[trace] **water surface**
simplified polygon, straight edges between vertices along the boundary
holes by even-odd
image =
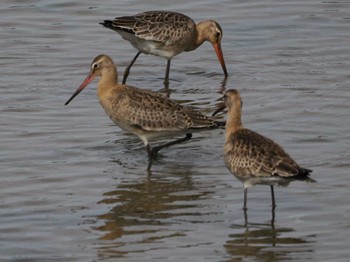
[[[1,121],[0,138],[1,151],[0,214],[0,261],[117,261],[220,261],[348,261],[350,240],[349,150],[350,132],[349,110],[350,64],[350,3],[345,1],[214,1],[163,3],[156,1],[63,1],[5,0],[0,3],[1,38],[0,49],[1,83],[0,88]],[[222,161],[224,137],[222,129],[195,134],[192,141],[163,151],[153,166],[151,177],[145,171],[147,163],[144,147],[137,139],[115,127],[105,115],[96,98],[96,82],[86,89],[68,106],[62,106],[84,78],[94,57],[101,53],[110,54],[118,64],[120,75],[136,51],[117,34],[98,25],[101,20],[153,9],[175,10],[187,14],[195,20],[214,19],[221,23],[224,33],[222,46],[229,73],[226,83],[212,47],[207,43],[194,52],[179,55],[173,59],[170,77],[171,98],[196,106],[210,115],[223,89],[238,88],[244,101],[244,125],[278,141],[302,165],[313,170],[317,184],[294,183],[287,188],[275,188],[277,205],[275,223],[271,226],[270,195],[268,186],[255,187],[249,191],[248,225],[244,225],[242,185],[227,170]],[[128,84],[157,91],[161,90],[166,62],[163,58],[141,55],[132,70],[128,80]]]

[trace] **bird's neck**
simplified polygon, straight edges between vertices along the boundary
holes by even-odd
[[[197,46],[198,46],[202,45],[204,41],[208,40],[208,21],[203,21],[196,24],[196,27],[197,37],[196,42]]]
[[[194,41],[191,41],[190,45],[187,47],[186,51],[191,51],[196,49],[201,45],[207,40],[207,34],[206,36],[205,26],[204,22],[198,22],[200,23],[196,24],[196,29],[194,33]]]
[[[241,107],[234,107],[236,108],[231,108],[229,112],[228,111],[228,115],[226,123],[226,141],[228,141],[231,134],[232,134],[238,131],[243,128],[243,126],[241,120]]]
[[[113,66],[113,68],[108,68],[107,70],[103,71],[100,79],[98,85],[98,94],[99,98],[101,98],[109,95],[109,94],[114,88],[118,86],[118,75],[116,70]]]

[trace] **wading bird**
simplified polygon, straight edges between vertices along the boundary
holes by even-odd
[[[110,57],[102,54],[96,57],[91,64],[90,71],[87,77],[80,86],[65,104],[66,105],[86,87],[96,77],[100,77],[97,90],[99,101],[106,113],[117,126],[139,137],[143,142],[146,148],[149,160],[147,170],[150,170],[152,163],[152,159],[156,157],[159,150],[169,146],[189,140],[192,136],[192,132],[224,126],[224,122],[215,121],[212,117],[208,117],[189,107],[183,106],[163,96],[162,94],[118,83],[116,66]],[[149,141],[155,139],[164,137],[181,135],[185,133],[185,137],[157,146],[150,148]]]
[[[215,115],[226,108],[228,109],[226,125],[226,139],[224,147],[224,161],[226,166],[234,176],[242,182],[244,186],[244,202],[243,209],[247,211],[247,191],[249,187],[259,184],[269,185],[271,189],[272,205],[272,209],[275,209],[274,185],[287,186],[292,180],[300,180],[308,182],[317,182],[309,177],[312,170],[300,167],[284,150],[284,149],[272,140],[253,131],[243,127],[241,120],[242,101],[239,92],[233,89],[225,92],[223,99],[224,103],[212,114]]]
[[[179,13],[166,11],[148,11],[131,16],[116,17],[113,21],[106,20],[100,24],[107,28],[115,31],[121,35],[124,39],[130,42],[132,46],[138,50],[136,55],[127,67],[124,72],[122,83],[125,84],[131,67],[141,53],[156,55],[167,59],[167,66],[163,85],[168,86],[169,82],[170,63],[172,58],[182,52],[192,51],[196,49],[206,41],[209,41],[213,46],[226,77],[228,75],[221,47],[221,42],[223,33],[220,25],[215,20],[208,20],[200,22],[197,25],[192,19],[185,15]]]

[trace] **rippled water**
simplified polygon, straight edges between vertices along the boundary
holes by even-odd
[[[1,153],[0,210],[0,261],[115,261],[117,257],[125,261],[348,261],[350,240],[349,172],[350,146],[349,94],[350,82],[350,1],[204,1],[200,3],[184,0],[161,4],[157,1],[65,1],[3,0],[0,4],[1,37],[0,44],[1,83],[0,88],[1,123],[0,136]],[[210,44],[205,44],[194,52],[180,55],[173,59],[170,78],[171,98],[195,105],[208,114],[212,112],[223,88],[240,89],[244,102],[244,122],[246,126],[270,137],[282,145],[302,165],[311,169],[318,184],[293,183],[287,188],[275,188],[276,200],[275,224],[271,224],[269,187],[257,186],[249,191],[248,226],[244,225],[242,185],[225,168],[222,160],[224,139],[222,129],[195,134],[193,140],[164,151],[152,168],[152,175],[148,177],[145,169],[147,162],[143,146],[137,139],[115,127],[105,115],[96,98],[94,83],[68,106],[62,106],[84,78],[94,57],[101,53],[108,53],[118,62],[120,74],[136,51],[116,34],[98,25],[101,20],[153,9],[174,10],[188,14],[197,21],[212,18],[220,23],[224,31],[222,47],[230,76],[224,83],[222,71]],[[128,79],[129,84],[154,90],[161,90],[166,60],[141,54]]]

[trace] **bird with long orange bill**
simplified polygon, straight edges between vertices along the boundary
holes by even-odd
[[[99,101],[106,113],[117,126],[126,131],[138,136],[145,145],[149,160],[147,170],[151,169],[152,161],[157,155],[159,150],[188,140],[192,138],[192,132],[217,128],[224,126],[224,122],[217,121],[212,117],[206,116],[191,107],[183,106],[173,101],[159,93],[130,86],[118,83],[116,66],[110,57],[106,55],[100,55],[95,58],[91,64],[90,71],[87,77],[75,92],[65,104],[69,104],[85,87],[97,77],[100,77],[97,90]],[[164,137],[180,136],[178,135],[185,135],[185,137],[151,148],[148,141]]]
[[[228,76],[224,58],[221,47],[223,32],[221,27],[215,20],[208,20],[202,21],[196,24],[191,18],[181,13],[166,11],[149,11],[130,16],[117,17],[113,20],[106,20],[100,24],[107,28],[115,31],[121,35],[124,39],[130,42],[132,46],[138,50],[136,55],[127,67],[124,72],[122,83],[125,84],[131,67],[141,53],[156,55],[167,59],[167,64],[164,83],[167,87],[169,81],[170,63],[172,58],[182,52],[186,52],[195,50],[206,41],[210,42],[213,46],[225,76]]]

